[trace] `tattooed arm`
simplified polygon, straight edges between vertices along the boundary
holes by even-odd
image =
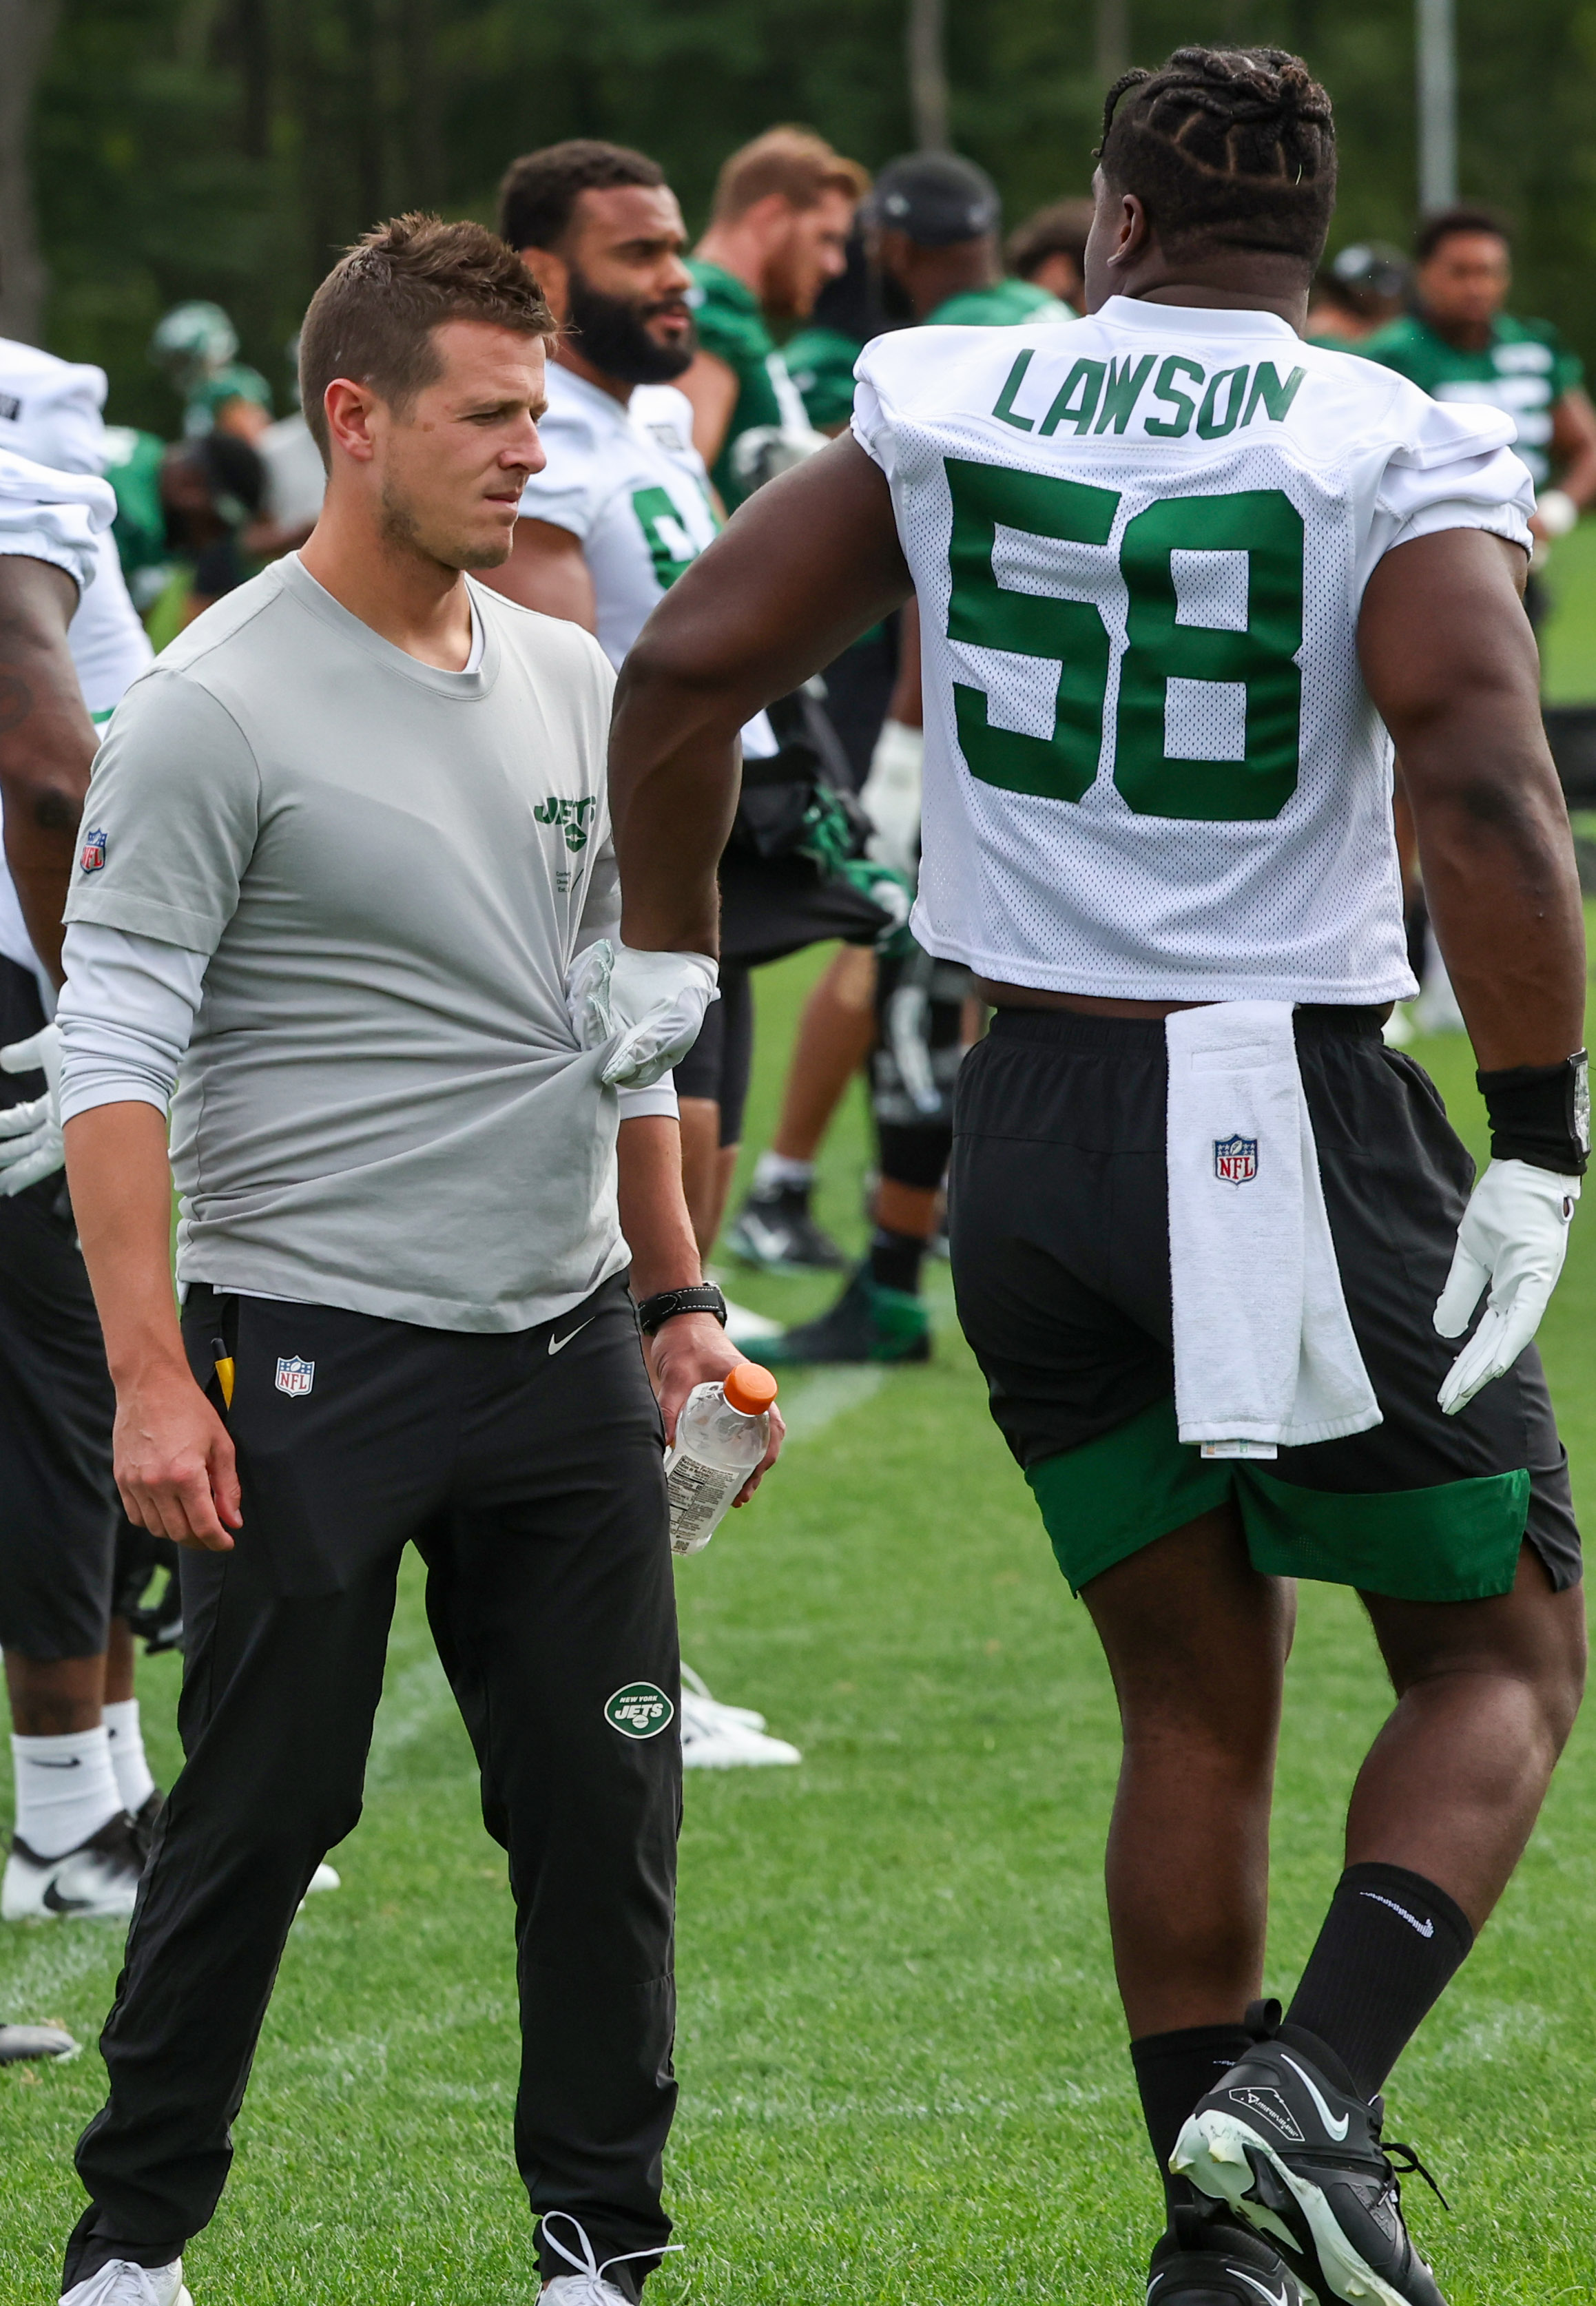
[[[71,576],[50,563],[13,553],[0,556],[0,799],[4,804],[4,850],[31,942],[44,966],[61,982],[62,921],[80,816],[96,747],[95,734],[80,688],[67,642],[67,628],[80,597]]]

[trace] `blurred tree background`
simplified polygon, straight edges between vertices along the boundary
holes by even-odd
[[[48,282],[41,335],[53,350],[109,370],[112,418],[171,431],[176,408],[143,351],[156,318],[181,297],[214,297],[235,317],[246,356],[285,389],[285,348],[310,293],[338,247],[384,214],[416,204],[490,219],[499,174],[514,153],[578,132],[639,144],[666,162],[696,227],[720,160],[732,146],[776,120],[805,120],[874,167],[912,141],[904,64],[904,0],[0,0],[0,24],[16,10],[50,37],[33,105],[32,188]],[[1521,226],[1516,306],[1552,318],[1596,358],[1596,0],[1459,0],[1463,188],[1503,205]],[[1281,43],[1301,50],[1333,91],[1341,122],[1343,198],[1332,245],[1370,233],[1406,243],[1414,209],[1413,9],[1410,0],[1128,0],[1129,53],[1150,64],[1183,39]],[[998,178],[1012,220],[1043,200],[1087,188],[1103,84],[1093,0],[948,0],[952,140]]]

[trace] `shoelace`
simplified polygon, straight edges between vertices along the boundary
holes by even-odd
[[[1450,2205],[1436,2180],[1410,2145],[1400,2141],[1382,2141],[1380,2146],[1391,2165],[1399,2206],[1401,2196],[1401,2177],[1416,2174],[1421,2177],[1449,2213]],[[1392,2157],[1399,2155],[1406,2158],[1396,2163]]]
[[[576,2271],[579,2285],[572,2306],[612,2306],[611,2299],[606,2296],[603,2277],[610,2266],[641,2259],[654,2259],[665,2254],[684,2250],[684,2245],[670,2244],[613,2256],[602,2263],[597,2260],[588,2234],[574,2215],[558,2210],[542,2214],[541,2232],[561,2258]],[[584,2255],[580,2259],[565,2247],[550,2229],[556,2219],[570,2224],[574,2228]],[[107,2306],[117,2306],[114,2299]]]

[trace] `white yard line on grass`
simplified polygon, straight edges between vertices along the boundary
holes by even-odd
[[[867,1401],[881,1388],[886,1372],[879,1363],[858,1366],[820,1366],[782,1376],[780,1404],[786,1424],[788,1443],[794,1445],[814,1439],[844,1412]]]
[[[14,1968],[0,1978],[0,2023],[44,2023],[53,2017],[71,1992],[90,1972],[118,1960],[124,1934],[123,1924],[68,1919],[37,1925],[40,1939]]]
[[[407,1749],[454,1708],[454,1699],[442,1668],[435,1654],[425,1654],[400,1670],[385,1691],[375,1721],[367,1772],[367,1785],[380,1784],[389,1779]]]

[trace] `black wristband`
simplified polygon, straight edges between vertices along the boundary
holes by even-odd
[[[644,1336],[653,1336],[666,1320],[681,1314],[708,1312],[724,1328],[727,1318],[726,1300],[718,1285],[701,1284],[657,1293],[642,1302],[636,1308],[639,1325]]]
[[[1493,1159],[1518,1159],[1562,1175],[1583,1175],[1591,1151],[1588,1054],[1583,1049],[1556,1066],[1517,1068],[1475,1075],[1485,1101],[1491,1131],[1490,1149]]]

